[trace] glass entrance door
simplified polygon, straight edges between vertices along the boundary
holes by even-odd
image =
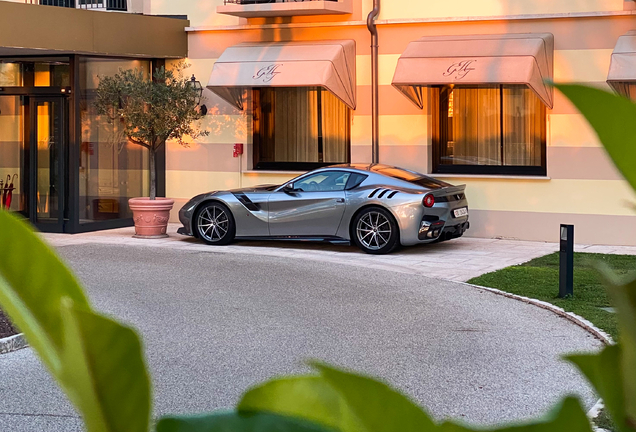
[[[67,101],[62,97],[32,97],[30,101],[30,134],[29,144],[30,162],[29,218],[41,230],[52,232],[63,232],[65,215],[65,178],[64,164],[66,147],[67,125],[65,120]]]

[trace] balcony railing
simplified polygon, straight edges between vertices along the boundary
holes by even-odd
[[[25,3],[63,7],[71,8],[90,9],[103,9],[111,11],[127,11],[127,0],[25,0]]]
[[[260,17],[272,17],[289,16],[312,15],[347,14],[351,14],[353,11],[352,0],[224,0],[224,4],[217,6],[216,13],[231,15],[245,18]]]
[[[231,4],[248,5],[257,4],[280,3],[290,3],[310,1],[321,1],[319,0],[224,0],[224,5]],[[328,1],[332,1],[336,2],[339,0],[325,0]]]

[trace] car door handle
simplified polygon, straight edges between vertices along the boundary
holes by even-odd
[[[337,201],[335,202],[339,203],[343,203],[345,202],[344,198],[339,198],[335,200]]]

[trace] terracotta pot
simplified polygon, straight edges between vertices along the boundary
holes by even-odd
[[[166,232],[171,209],[174,203],[173,199],[156,197],[155,201],[145,197],[143,198],[133,198],[129,199],[129,206],[133,213],[133,219],[134,221],[136,238],[159,238],[168,237]]]

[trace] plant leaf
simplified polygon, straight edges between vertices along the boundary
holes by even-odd
[[[138,337],[133,329],[123,326],[115,321],[90,311],[75,307],[69,300],[63,303],[64,324],[66,340],[61,381],[70,398],[82,412],[87,429],[92,432],[147,432],[149,428],[150,414],[150,380],[144,363],[141,345]]]
[[[566,356],[566,359],[575,364],[592,385],[595,389],[599,396],[603,399],[605,406],[619,431],[628,431],[630,430],[625,422],[626,414],[623,387],[623,382],[620,363],[621,361],[621,347],[616,345],[606,347],[598,354],[583,354]]]
[[[138,338],[134,331],[92,311],[80,286],[71,273],[57,257],[24,222],[4,211],[0,212],[0,303],[11,319],[24,333],[31,346],[35,349],[71,400],[81,412],[89,432],[147,432],[150,412],[150,386]]]
[[[636,431],[636,279],[624,284],[624,278],[619,278],[608,268],[600,266],[600,270],[605,279],[607,290],[617,311],[619,330],[619,339],[620,347],[612,357],[606,353],[605,364],[599,365],[595,368],[588,366],[589,373],[596,373],[596,379],[599,385],[604,385],[609,398],[615,398],[615,401],[607,400],[606,404],[610,414],[621,430]],[[596,369],[608,367],[612,369],[612,381],[608,382],[607,371]]]
[[[534,422],[530,422],[526,424],[512,425],[499,428],[472,428],[455,423],[450,422],[446,422],[441,425],[441,432],[459,432],[482,431],[486,430],[496,432],[591,432],[592,428],[585,412],[582,408],[577,398],[573,397],[567,397],[549,413],[544,418]]]
[[[555,87],[568,97],[593,127],[602,143],[619,170],[636,191],[636,140],[636,105],[628,99],[600,89],[581,85],[569,84],[556,84]]]
[[[194,416],[173,416],[161,418],[157,426],[157,432],[330,432],[330,429],[302,420],[269,413],[262,413],[242,414],[231,412],[233,413],[222,413]]]
[[[11,319],[25,335],[30,345],[36,350],[43,361],[55,375],[60,367],[60,355],[63,344],[61,302],[64,297],[70,298],[77,306],[89,307],[82,290],[72,274],[62,263],[52,250],[48,248],[40,238],[32,232],[26,222],[5,211],[0,211],[0,277],[0,303]]]
[[[324,379],[339,393],[344,400],[348,409],[357,417],[364,430],[370,431],[397,432],[406,432],[413,431],[422,432],[436,430],[437,427],[428,414],[406,396],[383,383],[371,378],[338,369],[322,363],[312,362],[312,366],[316,368]]]
[[[359,423],[338,392],[325,380],[319,376],[299,376],[274,379],[247,391],[242,398],[237,407],[238,411],[242,413],[259,412],[268,412],[293,417],[306,419],[343,432],[350,432],[362,430]]]
[[[620,360],[620,364],[623,380],[626,416],[625,422],[632,430],[636,430],[636,280],[632,280],[630,283],[623,285],[615,285],[608,288],[608,291],[613,300],[612,304],[616,305],[618,317],[619,331],[619,336],[622,353]]]

